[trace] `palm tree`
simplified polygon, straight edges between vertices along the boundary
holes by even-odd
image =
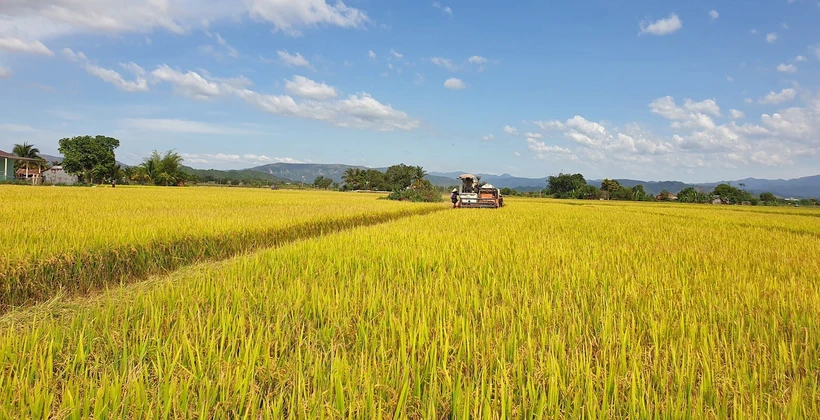
[[[15,160],[15,170],[28,168],[29,169],[39,167],[46,161],[39,156],[40,151],[33,145],[26,142],[22,144],[15,144],[12,153],[22,158],[33,159],[37,160],[39,162],[25,161],[19,161]]]

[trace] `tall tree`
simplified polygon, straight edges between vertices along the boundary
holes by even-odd
[[[550,176],[548,179],[548,186],[546,193],[557,198],[578,198],[579,191],[583,189],[586,194],[589,190],[585,188],[587,184],[582,174],[564,174],[562,173],[557,176]]]
[[[64,157],[62,164],[63,168],[66,172],[82,176],[86,182],[93,183],[95,179],[103,180],[95,177],[95,171],[97,174],[104,173],[103,168],[112,168],[116,163],[114,151],[120,145],[120,141],[114,138],[99,135],[97,136],[81,136],[69,138],[64,138],[59,141],[59,151]]]
[[[25,142],[21,144],[15,144],[13,148],[12,153],[20,157],[30,159],[35,159],[37,162],[27,161],[22,161],[14,160],[14,170],[29,168],[30,169],[36,168],[46,163],[44,159],[39,155],[40,150],[32,145]]]
[[[139,166],[143,181],[150,184],[170,186],[168,185],[176,185],[181,181],[186,179],[186,174],[183,172],[181,167],[183,159],[179,154],[172,150],[165,153],[164,155],[154,150],[151,155],[145,158]]]

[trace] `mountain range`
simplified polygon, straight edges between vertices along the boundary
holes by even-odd
[[[752,178],[736,180],[693,184],[676,181],[648,181],[628,179],[617,179],[625,188],[641,184],[647,192],[654,195],[664,190],[675,193],[687,187],[691,187],[708,191],[720,184],[725,183],[744,189],[754,194],[769,192],[781,197],[807,198],[820,197],[820,175],[787,180],[781,179],[771,180]],[[330,178],[337,182],[341,182],[344,171],[350,168],[367,169],[362,166],[335,164],[309,164],[276,163],[255,167],[249,169],[281,178],[286,178],[294,181],[310,183],[319,175]],[[520,191],[538,191],[547,187],[547,177],[537,178],[518,177],[508,174],[496,175],[479,173],[483,180],[499,188],[511,188]],[[454,186],[458,184],[457,177],[465,172],[428,172],[428,178],[434,186]],[[599,187],[602,180],[586,180],[591,185]],[[375,168],[383,171],[387,168]]]

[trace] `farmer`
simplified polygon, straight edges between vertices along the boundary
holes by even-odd
[[[453,204],[453,208],[457,208],[458,206],[459,196],[458,191],[457,189],[453,189],[450,196],[452,204]]]

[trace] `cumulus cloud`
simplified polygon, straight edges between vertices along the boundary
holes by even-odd
[[[720,15],[719,14],[716,10],[712,10],[709,12],[709,16],[710,16],[712,20],[716,20],[718,19]]]
[[[746,117],[745,116],[744,112],[734,109],[730,109],[729,117],[734,120],[740,119],[744,119]]]
[[[377,56],[375,52],[371,50],[369,51],[368,52],[368,57],[373,60],[377,59]]]
[[[803,55],[798,55],[795,59],[796,62],[803,62],[807,61],[806,57],[802,56]]]
[[[776,105],[785,102],[793,100],[796,96],[796,90],[792,88],[782,89],[779,93],[772,91],[762,98],[757,101],[761,104],[772,104]]]
[[[213,99],[221,94],[223,90],[217,82],[208,80],[197,72],[189,71],[184,73],[179,70],[173,69],[168,66],[163,64],[150,73],[155,80],[168,83],[172,85],[175,92],[182,95],[195,100],[202,101]]]
[[[302,76],[296,75],[290,80],[286,81],[285,89],[289,94],[318,100],[324,100],[337,97],[338,95],[336,89],[326,84],[317,82]]]
[[[539,133],[534,133],[526,132],[528,133],[524,133],[524,136],[528,138],[530,138],[539,139],[543,137],[543,135]]]
[[[577,159],[569,149],[553,145],[548,145],[544,142],[536,140],[532,138],[526,138],[528,149],[535,154],[536,159],[546,159],[552,157],[559,157],[564,158]]]
[[[245,0],[245,4],[251,17],[266,21],[272,24],[276,30],[292,36],[301,36],[303,28],[314,28],[322,25],[346,28],[360,28],[370,21],[366,13],[358,9],[350,7],[340,0],[330,4],[324,0]]]
[[[777,66],[777,70],[780,72],[793,73],[798,71],[797,66],[796,66],[792,64],[786,64],[782,63]]]
[[[695,102],[690,99],[685,99],[684,105],[683,107],[687,110],[694,112],[698,112],[713,115],[711,116],[719,117],[721,116],[720,109],[715,100],[713,99],[709,99],[699,102]]]
[[[472,56],[467,59],[468,63],[473,65],[478,66],[478,71],[483,71],[486,67],[486,66],[489,62],[490,61],[486,58],[481,56]]]
[[[641,34],[648,34],[661,36],[670,34],[682,29],[682,22],[678,16],[673,12],[667,19],[660,19],[654,22],[644,21],[640,23]]]
[[[518,132],[517,128],[507,125],[503,128],[503,130],[504,132],[511,135],[516,135],[520,132]]]
[[[457,78],[448,78],[444,83],[444,87],[451,90],[461,90],[466,88],[466,87],[465,83],[461,80]]]
[[[299,53],[294,54],[290,54],[287,50],[280,50],[276,52],[281,62],[287,66],[296,67],[311,67],[310,62],[306,59]]]
[[[144,68],[134,63],[120,63],[121,67],[128,71],[134,75],[134,80],[127,80],[118,72],[114,70],[103,68],[91,62],[83,52],[75,52],[70,49],[64,48],[61,53],[68,59],[82,66],[88,74],[95,76],[108,83],[113,85],[119,89],[128,92],[143,92],[149,90]]]
[[[774,43],[778,38],[778,37],[777,33],[770,33],[766,35],[766,42],[770,43]]]
[[[4,79],[11,78],[14,74],[14,72],[10,68],[0,65],[0,79]]]
[[[16,38],[5,37],[0,36],[0,50],[15,53],[25,53],[52,56],[55,54],[40,41],[25,40]],[[0,11],[2,11],[1,6]]]

